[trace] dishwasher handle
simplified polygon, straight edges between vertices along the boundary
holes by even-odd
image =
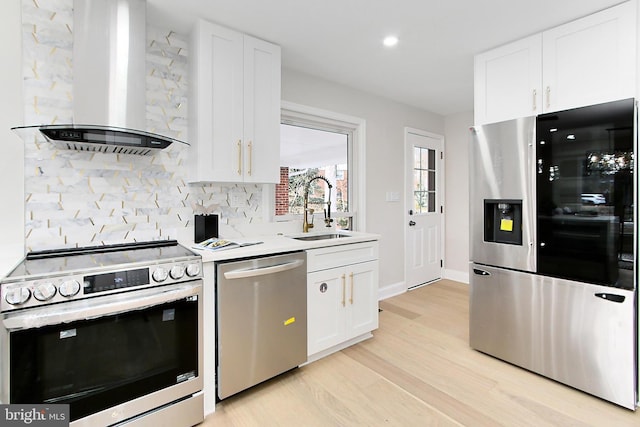
[[[243,278],[260,276],[264,275],[277,273],[297,268],[304,264],[304,260],[296,260],[289,262],[285,263],[266,267],[261,267],[253,269],[246,269],[234,270],[223,273],[226,279],[238,279]]]

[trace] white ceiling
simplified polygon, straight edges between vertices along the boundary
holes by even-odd
[[[282,67],[303,72],[443,115],[473,110],[473,55],[491,48],[558,25],[620,3],[618,0],[333,0],[147,0],[148,23],[166,27],[185,34],[189,32],[196,19],[200,17],[282,46]],[[392,32],[401,40],[395,49],[382,47],[382,38]]]

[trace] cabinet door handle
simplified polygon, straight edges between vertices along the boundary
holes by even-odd
[[[252,173],[252,141],[249,141],[248,144],[248,167],[247,172],[250,177]]]
[[[345,307],[346,305],[346,275],[344,274],[341,276],[342,280],[342,306]]]
[[[238,153],[238,167],[237,171],[238,175],[241,175],[242,173],[242,143],[240,139],[239,139],[237,143]]]
[[[551,92],[550,86],[547,86],[546,89],[546,107],[549,108],[550,108],[550,90]]]
[[[350,288],[351,286],[350,293],[350,297],[349,301],[351,305],[353,305],[354,287],[354,274],[352,271],[350,274]]]
[[[533,106],[533,111],[536,111],[537,109],[537,90],[535,89],[533,89],[533,101],[532,108]]]

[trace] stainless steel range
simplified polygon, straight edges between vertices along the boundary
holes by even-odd
[[[203,421],[202,372],[202,265],[200,257],[173,240],[83,248],[32,252],[5,278],[0,281],[1,310],[0,345],[1,402],[25,404],[69,404],[71,426],[104,426],[123,423],[132,426],[191,426]]]

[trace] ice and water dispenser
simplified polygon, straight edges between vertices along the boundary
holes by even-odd
[[[506,199],[484,199],[484,242],[491,242],[516,245],[522,245],[522,200]]]

